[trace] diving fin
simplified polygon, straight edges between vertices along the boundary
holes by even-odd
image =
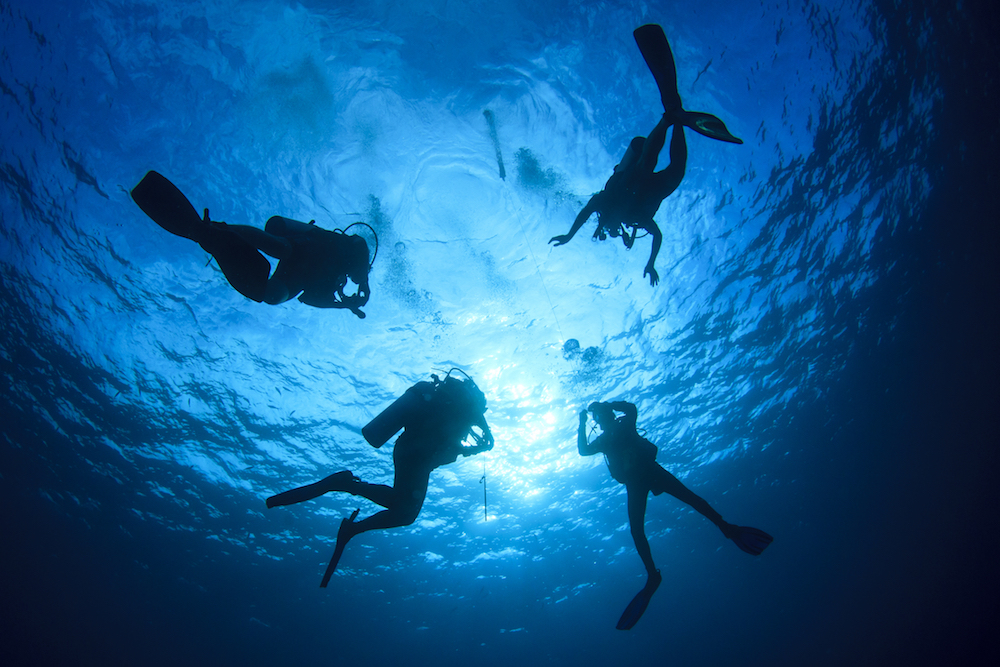
[[[657,24],[646,24],[634,30],[633,35],[643,57],[657,84],[665,112],[669,114],[675,112],[680,112],[680,122],[685,126],[707,137],[736,144],[743,144],[742,140],[731,134],[721,120],[713,115],[702,112],[683,111],[677,85],[675,62],[669,44],[661,27]]]
[[[689,128],[707,137],[726,142],[738,144],[743,144],[743,141],[729,132],[723,121],[714,115],[703,112],[680,111],[680,120],[684,126]]]
[[[200,217],[185,195],[169,180],[157,172],[150,170],[131,192],[132,199],[153,221],[168,232],[194,241],[213,256],[232,287],[245,296],[257,302],[263,301],[271,265],[257,249],[221,223],[213,223],[208,220],[207,210],[204,218]]]
[[[169,180],[157,172],[149,171],[131,192],[132,199],[151,219],[164,229],[172,234],[200,242],[200,237],[204,234],[205,224],[185,195]]]
[[[320,587],[326,588],[328,583],[336,569],[345,547],[347,543],[354,535],[346,536],[345,528],[353,523],[357,517],[360,510],[356,509],[349,518],[342,520],[338,535],[334,553],[328,565],[321,582]]]
[[[681,107],[681,102],[677,88],[676,69],[672,52],[661,26],[657,24],[645,24],[634,30],[633,35],[641,53],[656,82],[660,92],[664,110],[668,112]]]
[[[773,542],[773,537],[758,528],[737,526],[734,535],[730,538],[739,548],[745,552],[755,556],[759,555]]]
[[[353,483],[355,478],[350,471],[345,470],[333,474],[315,483],[295,488],[290,490],[270,497],[265,500],[267,508],[290,505],[313,499],[332,491],[347,491],[349,485]]]
[[[629,604],[616,625],[616,629],[621,630],[630,630],[640,619],[646,610],[652,596],[656,591],[662,581],[662,576],[658,570],[653,574],[649,575],[645,586],[633,599]]]

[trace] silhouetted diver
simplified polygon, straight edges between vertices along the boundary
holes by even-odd
[[[363,497],[387,509],[356,522],[359,509],[341,521],[335,550],[320,585],[326,587],[338,564],[347,542],[356,535],[365,531],[405,526],[413,523],[419,514],[427,492],[430,474],[435,468],[454,462],[459,455],[468,456],[493,449],[494,441],[485,417],[486,398],[471,379],[460,380],[448,374],[443,381],[434,375],[431,382],[418,382],[361,430],[369,444],[379,448],[402,428],[404,433],[396,440],[393,453],[394,481],[392,486],[362,482],[349,471],[341,471],[315,483],[272,496],[265,501],[268,508],[302,502],[335,491]],[[468,447],[462,443],[470,434],[476,442]],[[473,431],[476,426],[482,433]]]
[[[647,138],[635,137],[603,189],[592,197],[578,215],[567,234],[553,237],[550,242],[558,246],[569,242],[595,212],[598,216],[598,225],[593,237],[604,241],[608,236],[621,237],[626,247],[631,249],[640,229],[652,236],[651,254],[642,274],[649,277],[652,286],[660,281],[654,265],[662,243],[662,233],[653,218],[663,200],[677,189],[685,174],[687,150],[683,127],[687,126],[708,137],[735,143],[743,142],[730,134],[721,120],[708,113],[684,111],[677,88],[675,65],[670,47],[660,25],[648,24],[635,29],[634,36],[641,52],[657,83],[665,112]],[[655,172],[657,161],[666,139],[666,130],[669,125],[674,125],[670,147],[670,164],[660,172]]]
[[[662,576],[655,566],[644,530],[645,513],[649,492],[659,495],[665,492],[686,503],[718,526],[725,536],[730,539],[742,550],[753,555],[759,555],[772,541],[772,537],[759,529],[729,524],[704,500],[685,487],[678,479],[655,462],[658,447],[636,433],[637,407],[627,402],[619,401],[610,403],[594,402],[588,408],[603,433],[592,442],[587,441],[587,411],[581,411],[578,433],[578,451],[583,457],[603,452],[612,478],[626,486],[628,514],[632,538],[648,574],[647,584],[630,603],[618,623],[617,628],[624,631],[632,628],[645,611],[651,597],[661,583]],[[624,414],[616,419],[616,411]]]
[[[361,236],[326,230],[319,227],[279,216],[270,217],[263,230],[245,225],[232,225],[210,220],[207,208],[201,218],[184,194],[161,174],[151,170],[131,192],[132,198],[153,221],[172,234],[193,240],[214,257],[230,284],[243,295],[257,302],[279,304],[298,296],[299,302],[319,308],[347,308],[362,319],[366,315],[360,310],[369,300],[368,274],[370,269],[368,244]],[[270,264],[258,250],[278,259],[278,266],[269,278]],[[343,293],[349,277],[358,287],[356,294],[348,296]]]

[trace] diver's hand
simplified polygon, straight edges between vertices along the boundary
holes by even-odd
[[[549,243],[554,243],[555,246],[560,246],[566,244],[573,238],[569,235],[558,235],[550,239]]]
[[[360,319],[365,319],[366,315],[360,308],[360,306],[364,305],[366,301],[357,296],[353,297],[348,297],[343,300],[346,307]]]
[[[659,281],[659,277],[657,271],[651,265],[646,265],[643,276],[649,275],[650,283],[653,286],[657,285]]]
[[[587,425],[589,414],[587,410],[582,410],[579,414],[580,426],[583,427]]]
[[[484,431],[480,441],[482,451],[491,451],[495,444],[493,435],[484,417],[479,427]]]
[[[352,296],[345,296],[342,291],[338,290],[342,307],[347,308],[360,319],[364,319],[367,315],[359,308],[368,302],[368,296],[367,292],[364,293],[359,289],[358,293]]]
[[[482,435],[477,434],[474,430],[470,430],[470,435],[475,443],[475,445],[462,447],[461,450],[462,455],[466,457],[480,453],[490,451],[493,449],[495,443],[492,433],[486,428]]]

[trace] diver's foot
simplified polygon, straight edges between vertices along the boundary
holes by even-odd
[[[203,250],[214,255],[220,248],[233,243],[234,233],[227,226],[225,222],[217,221],[212,221],[209,216],[209,209],[205,208],[204,211],[202,222],[198,229],[197,236],[193,236],[192,239],[199,243]]]
[[[663,117],[669,124],[683,124],[683,118],[684,110],[679,105],[664,109]]]
[[[736,538],[739,533],[739,527],[733,524],[728,523],[724,523],[718,527],[720,528],[726,538],[732,540]]]
[[[745,526],[733,526],[736,530],[735,535],[731,538],[738,548],[751,555],[756,556],[760,555],[773,541],[773,537],[767,533],[759,529]]]
[[[326,490],[326,492],[345,492],[353,494],[353,490],[361,480],[355,476],[349,470],[345,470],[332,474],[320,482]]]
[[[360,510],[356,509],[349,518],[343,519],[339,529],[334,553],[329,563],[320,585],[321,588],[326,588],[331,577],[336,570],[345,547],[348,541],[359,532],[355,529],[355,522]]]

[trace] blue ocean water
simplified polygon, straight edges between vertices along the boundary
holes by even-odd
[[[0,471],[4,664],[469,664],[924,664],[961,664],[983,654],[997,615],[996,441],[997,216],[987,197],[997,189],[998,63],[995,10],[979,2],[381,2],[119,2],[0,2],[2,367]],[[127,194],[149,168],[165,174],[214,219],[260,226],[275,213],[334,229],[362,219],[380,235],[367,315],[253,303],[233,291],[205,252],[153,225]],[[266,511],[263,498],[347,467],[370,482],[392,479],[391,446],[375,451],[361,439],[360,428],[410,385],[455,366],[470,373],[487,395],[496,449],[435,471],[421,517],[412,526],[353,539],[328,590],[317,588],[342,518],[367,501],[332,494],[309,504]],[[647,21],[661,23],[673,46],[684,107],[720,115],[745,145],[723,144],[689,132],[686,179],[655,217],[664,233],[657,288],[641,276],[649,246],[590,242],[590,225],[564,248],[547,245],[602,186],[633,135],[649,133],[663,109],[630,32]],[[759,559],[741,553],[700,516],[667,495],[650,499],[646,528],[664,582],[636,629],[618,633],[614,623],[645,577],[628,532],[624,492],[599,460],[575,452],[576,413],[593,400],[631,400],[664,465],[733,522],[765,528],[776,541]],[[506,178],[501,175],[485,112],[494,117]]]

